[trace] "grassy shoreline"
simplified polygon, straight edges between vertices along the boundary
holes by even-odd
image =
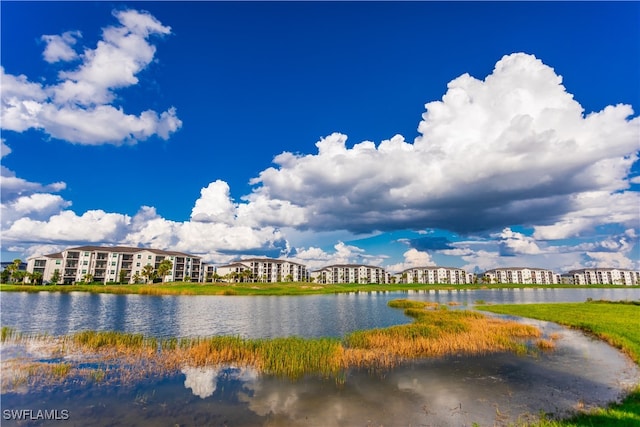
[[[480,310],[501,314],[506,314],[554,322],[592,334],[618,348],[630,357],[634,362],[640,366],[640,302],[627,302],[615,303],[603,301],[594,301],[583,303],[564,303],[481,306],[475,307]],[[613,404],[606,408],[597,409],[588,413],[578,414],[570,419],[557,421],[544,419],[533,425],[537,427],[620,426],[633,426],[640,425],[640,382],[621,403]]]
[[[201,283],[172,282],[166,283],[129,285],[109,284],[50,285],[46,286],[6,284],[0,284],[0,292],[60,292],[64,293],[73,292],[156,295],[235,295],[244,296],[261,295],[268,296],[334,294],[356,292],[397,292],[437,290],[441,291],[458,290],[501,289],[544,289],[548,288],[557,289],[579,289],[592,288],[596,289],[611,288],[617,289],[640,288],[640,286],[608,285],[540,285],[494,284],[457,285],[441,284],[321,284],[306,282],[282,283]]]

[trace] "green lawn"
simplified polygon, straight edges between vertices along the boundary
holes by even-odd
[[[46,291],[55,292],[68,292],[77,291],[99,293],[134,294],[165,295],[294,295],[327,294],[351,292],[406,291],[413,290],[449,290],[472,289],[525,288],[576,288],[576,285],[516,285],[510,284],[476,285],[418,284],[321,284],[309,282],[283,283],[200,283],[170,282],[146,285],[88,284],[39,286],[7,284],[0,284],[0,291],[13,291],[36,292]],[[580,286],[581,289],[586,287],[595,288],[632,288],[628,286],[600,285],[602,286]]]
[[[501,314],[507,314],[554,322],[582,330],[595,335],[620,349],[631,357],[640,366],[640,302],[617,303],[597,302],[512,305],[478,306],[478,309]],[[621,404],[615,404],[607,408],[599,409],[588,414],[580,414],[568,420],[558,421],[543,420],[536,426],[543,427],[594,426],[629,426],[640,426],[640,385],[638,385]]]

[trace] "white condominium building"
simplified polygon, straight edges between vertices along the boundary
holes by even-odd
[[[330,265],[313,272],[312,276],[317,283],[327,284],[344,283],[353,283],[364,284],[375,283],[380,284],[389,283],[389,277],[385,269],[381,267],[358,264],[342,264],[338,265]]]
[[[624,285],[640,285],[640,271],[634,271],[625,269],[605,268],[594,268],[592,269],[581,269],[569,271],[566,275],[562,275],[564,280],[572,284],[580,285],[601,284]]]
[[[207,266],[206,281],[213,281],[214,274],[217,274],[218,278],[225,281],[234,282],[264,282],[268,283],[285,282],[300,282],[308,280],[308,273],[305,265],[284,259],[260,258],[247,258],[220,267]]]
[[[469,284],[474,282],[474,275],[466,272],[465,270],[458,268],[430,266],[424,267],[415,267],[407,269],[395,275],[396,279],[399,283],[439,284]]]
[[[133,283],[138,277],[140,282],[145,280],[142,272],[146,265],[150,265],[157,269],[162,260],[169,259],[172,263],[172,268],[166,276],[158,279],[166,281],[189,281],[202,282],[203,264],[200,257],[179,252],[131,247],[116,246],[112,247],[100,246],[82,246],[67,249],[61,252],[47,255],[29,258],[27,264],[27,271],[31,273],[38,272],[42,274],[44,283],[51,283],[53,277],[58,276],[57,283],[70,284],[84,281],[89,274],[93,282],[112,282]]]
[[[488,270],[484,273],[484,280],[490,283],[502,283],[525,284],[556,284],[560,282],[559,275],[556,274],[549,270],[537,268],[526,268],[512,267],[510,268],[499,268]]]

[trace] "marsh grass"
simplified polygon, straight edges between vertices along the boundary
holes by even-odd
[[[556,347],[555,341],[551,339],[542,339],[542,338],[535,341],[535,345],[540,349],[546,351],[555,349]]]
[[[338,384],[346,379],[346,371],[351,368],[390,368],[403,361],[417,358],[440,357],[452,354],[481,354],[500,351],[513,351],[520,354],[525,347],[523,340],[540,337],[540,331],[534,327],[487,317],[477,312],[462,310],[448,310],[446,306],[410,300],[395,300],[388,303],[392,307],[403,309],[405,314],[413,319],[412,324],[354,332],[341,339],[288,337],[268,339],[246,339],[235,336],[224,336],[185,338],[154,338],[119,332],[84,331],[72,335],[54,338],[57,351],[82,355],[83,360],[91,360],[101,367],[94,369],[77,369],[68,363],[46,366],[35,365],[25,371],[29,384],[41,379],[59,379],[65,376],[79,376],[88,381],[111,383],[121,383],[179,371],[183,366],[214,366],[229,365],[254,367],[259,373],[297,379],[309,374],[335,378]],[[3,341],[24,340],[24,336],[11,329],[3,330]],[[50,375],[44,375],[47,368]]]
[[[72,366],[68,363],[58,363],[50,365],[49,370],[50,368],[51,375],[58,378],[63,378],[67,376],[71,370]]]

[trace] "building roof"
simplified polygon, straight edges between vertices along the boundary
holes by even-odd
[[[572,270],[566,273],[567,274],[579,274],[584,273],[588,271],[615,271],[628,272],[632,272],[634,273],[638,271],[628,269],[618,268],[585,268],[581,269]]]
[[[541,271],[552,272],[551,270],[542,268],[530,267],[502,267],[498,268],[495,268],[488,270],[485,271],[485,274],[490,272],[499,271],[520,270],[530,270]]]
[[[96,252],[101,251],[108,252],[131,253],[131,254],[146,251],[161,255],[179,256],[199,258],[201,257],[175,251],[168,251],[156,249],[139,247],[117,246],[104,246],[86,245],[84,246],[74,247],[68,248],[61,252],[44,255],[44,257],[51,258],[63,258],[63,252],[70,251],[79,251]],[[39,257],[31,257],[35,259]]]
[[[230,267],[241,266],[247,268],[248,268],[246,265],[239,261],[235,262],[232,262],[232,263],[219,266],[216,268],[225,268]]]
[[[358,268],[362,267],[369,268],[380,269],[384,270],[384,268],[379,266],[375,266],[362,264],[333,264],[335,265],[330,265],[326,266],[314,271],[320,271],[328,269],[339,268]]]
[[[406,272],[414,270],[437,270],[441,269],[450,270],[458,270],[467,273],[464,269],[457,267],[434,266],[418,266],[416,267],[412,267],[404,270],[400,272],[400,274]]]
[[[269,262],[282,263],[286,262],[292,264],[303,265],[303,264],[286,259],[278,258],[257,257],[253,257],[251,258],[244,258],[237,261],[235,262]]]

